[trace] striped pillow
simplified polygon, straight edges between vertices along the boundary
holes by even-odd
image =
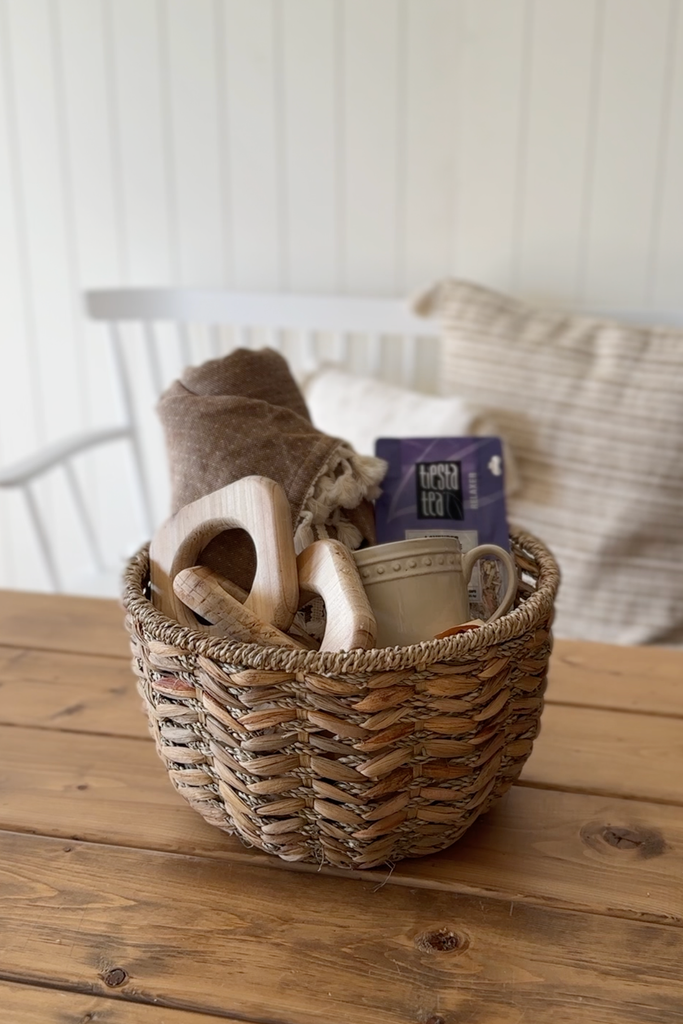
[[[563,578],[557,605],[555,631],[558,636],[628,644],[683,644],[683,331],[628,326],[614,322],[536,309],[472,283],[447,279],[416,300],[417,312],[438,317],[442,332],[442,386],[445,393],[460,395],[494,416],[514,451],[522,483],[521,491],[509,503],[511,519],[545,541],[560,562]]]

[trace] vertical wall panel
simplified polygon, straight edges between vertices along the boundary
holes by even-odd
[[[400,290],[412,289],[452,270],[455,215],[457,142],[459,129],[460,98],[458,88],[458,72],[463,52],[461,39],[462,3],[458,0],[409,0],[407,11],[407,64],[404,75],[405,117],[405,203],[398,213],[405,236],[404,260],[398,285]]]
[[[171,154],[164,150],[164,101],[162,93],[161,49],[158,0],[103,0],[107,20],[105,42],[112,97],[109,128],[111,132],[114,166],[118,192],[118,213],[123,234],[122,275],[124,283],[153,285],[163,282],[174,283],[173,264],[175,259],[177,273],[178,253],[171,248],[169,181]]]
[[[74,327],[69,234],[72,230],[65,204],[62,155],[60,151],[59,118],[55,100],[55,62],[53,29],[47,0],[10,0],[8,7],[11,54],[10,70],[14,77],[18,131],[17,165],[21,176],[33,320],[35,325],[36,361],[31,367],[36,395],[44,420],[46,438],[54,438],[79,428],[83,422],[84,408],[83,368]]]
[[[400,45],[401,20],[406,16],[404,0],[375,0],[371,5],[364,0],[345,0],[341,26],[343,55],[341,116],[344,151],[341,157],[343,167],[342,204],[345,234],[343,247],[342,288],[363,293],[391,293],[395,291],[404,240],[402,228],[397,222],[397,201],[405,171],[404,147],[399,148],[399,118],[405,115],[399,108],[399,76],[405,73],[405,51]]]
[[[6,465],[17,455],[16,442],[30,450],[36,444],[37,432],[33,406],[34,398],[30,385],[30,351],[32,347],[31,315],[23,207],[23,198],[18,158],[16,114],[7,13],[4,0],[0,0],[0,278],[2,285],[0,297],[0,460]],[[12,540],[16,530],[10,493],[0,491],[0,585],[16,586],[15,545]],[[24,431],[16,429],[23,412]]]
[[[35,329],[34,290],[29,261],[26,216],[26,202],[18,136],[16,92],[12,63],[12,44],[5,0],[0,1],[0,278],[2,285],[0,292],[0,455],[4,464],[32,450],[46,439],[40,410],[39,394],[34,387],[38,349]]]
[[[64,111],[60,120],[61,149],[63,153],[64,205],[69,218],[72,277],[70,284],[81,346],[79,356],[83,362],[87,384],[85,390],[87,424],[109,424],[116,413],[115,395],[110,386],[108,353],[101,329],[87,323],[82,315],[81,291],[86,287],[113,285],[121,279],[121,231],[116,203],[115,166],[108,119],[109,115],[104,37],[105,23],[102,4],[91,0],[61,0],[54,5],[58,82],[57,98]]]
[[[462,114],[455,237],[456,249],[456,271],[461,276],[506,289],[513,283],[520,194],[520,171],[526,155],[522,152],[524,128],[523,92],[530,66],[531,0],[466,0],[463,33],[464,58],[460,87]]]
[[[105,39],[106,11],[101,0],[59,0],[50,7],[53,24],[56,71],[55,97],[59,113],[58,126],[62,158],[63,204],[69,228],[70,299],[74,313],[74,326],[78,339],[87,426],[108,426],[120,421],[119,397],[111,372],[110,354],[103,328],[88,322],[82,315],[82,292],[85,287],[116,284],[121,278],[123,236],[117,203],[114,153],[109,121],[109,96]],[[108,550],[115,550],[124,519],[111,494],[125,495],[128,479],[120,473],[113,450],[96,457],[86,456],[77,460],[77,471],[82,475],[87,502]],[[73,527],[74,513],[72,503],[59,501],[59,491],[54,506],[64,507],[71,534],[71,545],[67,551],[64,525],[59,526],[61,550],[71,566],[90,565],[90,554]]]
[[[273,0],[252,0],[247,4],[237,0],[225,0],[224,18],[227,102],[227,115],[230,128],[230,179],[232,188],[231,205],[233,220],[233,247],[235,266],[235,283],[236,287],[275,289],[282,286],[285,274],[280,227],[281,197],[278,186],[278,173],[283,154],[279,151],[276,121],[275,22]]]
[[[30,332],[22,341],[29,344],[28,373],[24,383],[33,395],[34,424],[40,440],[52,440],[81,429],[87,420],[86,381],[82,324],[78,302],[78,287],[75,214],[66,141],[64,84],[58,6],[34,0],[20,4],[14,1],[7,5],[6,81],[11,82],[12,114],[16,124],[14,135],[15,194],[19,205],[16,238],[24,277],[25,295],[31,307],[25,320]],[[22,556],[15,558],[15,583],[25,582],[27,570],[35,571],[36,540],[26,530],[26,514],[19,495],[12,495],[7,506],[12,517],[15,543]],[[58,482],[54,475],[39,484],[41,501],[67,559],[73,555],[73,512],[54,503]],[[17,380],[8,396],[15,422],[10,435],[22,442],[30,397],[19,389]],[[42,586],[47,580],[41,571],[33,585]]]
[[[337,283],[337,229],[336,206],[337,161],[335,123],[335,19],[334,0],[287,0],[279,5],[283,16],[282,60],[281,113],[286,144],[282,183],[286,204],[285,237],[285,267],[288,287],[295,289],[333,293]]]
[[[175,214],[177,218],[179,275],[181,283],[191,285],[218,286],[223,283],[225,266],[221,190],[219,131],[216,84],[217,76],[214,41],[215,25],[213,0],[193,0],[192,5],[183,0],[165,0],[166,35],[168,79],[164,82],[169,110],[171,143],[170,159],[175,169]]]
[[[119,210],[123,233],[123,282],[136,285],[178,284],[181,276],[180,219],[178,200],[178,170],[174,162],[167,0],[104,0],[108,26],[105,30],[112,101],[110,118]],[[154,392],[150,376],[142,356],[142,338],[138,332],[126,332],[131,335],[127,353],[139,368],[136,378],[136,403],[142,423],[152,494],[157,497],[166,472],[159,426],[153,410]],[[164,492],[154,505],[158,517],[167,513]],[[177,356],[177,346],[172,346],[169,357]]]
[[[652,216],[654,212],[658,154],[663,112],[669,0],[606,0],[595,157],[587,232],[583,292],[585,304],[641,308],[647,296]]]
[[[599,45],[599,0],[553,0],[553,4],[535,3],[527,113],[526,149],[521,187],[521,217],[514,277],[516,289],[528,296],[546,301],[571,302],[576,292],[581,251],[583,203],[588,162],[591,158],[591,109],[595,45]]]
[[[663,129],[659,156],[660,166],[656,187],[654,219],[651,236],[652,248],[648,299],[653,309],[679,311],[683,302],[683,6],[680,0],[670,0],[667,64],[666,68]]]
[[[63,127],[69,191],[69,203],[72,207],[77,270],[82,282],[92,286],[110,284],[120,278],[119,231],[115,202],[114,163],[110,132],[106,73],[105,32],[106,25],[102,3],[96,0],[59,0],[57,21],[59,60],[65,106]]]

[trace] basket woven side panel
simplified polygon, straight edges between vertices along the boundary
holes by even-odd
[[[339,658],[295,653],[291,667],[260,666],[253,650],[229,644],[226,650],[242,657],[210,657],[194,631],[181,630],[177,637],[160,636],[157,624],[128,601],[128,625],[140,689],[160,755],[176,788],[207,821],[283,859],[365,868],[437,851],[453,843],[518,777],[538,732],[551,645],[550,626],[557,571],[548,563],[545,582],[537,559],[517,544],[515,555],[524,572],[518,597],[517,628],[501,620],[473,634],[402,650],[412,653],[403,666],[393,667],[394,652],[377,651],[354,671],[340,670]],[[549,600],[538,601],[540,582],[549,587]]]

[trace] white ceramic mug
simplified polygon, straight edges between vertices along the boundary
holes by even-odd
[[[512,556],[500,546],[484,543],[463,554],[458,538],[452,537],[428,537],[398,541],[357,550],[353,555],[377,622],[376,647],[404,646],[431,639],[438,633],[470,619],[468,585],[474,564],[480,558],[493,556],[501,561],[506,568],[507,584],[504,597],[488,621],[496,619],[510,608],[514,600],[517,587],[516,567]]]

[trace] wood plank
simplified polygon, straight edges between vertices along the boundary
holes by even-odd
[[[87,995],[77,992],[13,983],[0,980],[0,1002],[10,1024],[85,1024],[89,1022],[100,1024],[216,1024],[217,1019],[232,1024],[238,1024],[237,1019],[187,1011],[130,1002],[124,999]]]
[[[129,657],[128,639],[123,626],[123,612],[117,601],[106,599],[14,591],[0,591],[0,644],[31,647],[41,650],[74,651],[88,654]]]
[[[647,803],[515,786],[489,813],[481,818],[454,847],[434,857],[408,861],[398,864],[390,880],[402,884],[418,884],[499,897],[519,901],[586,910],[683,925],[683,888],[680,881],[683,869],[683,816],[680,809]]]
[[[238,854],[244,850],[238,842],[206,823],[174,790],[152,742],[16,728],[0,728],[0,828],[61,836],[87,838],[92,841],[223,856],[225,850]]]
[[[669,715],[683,715],[683,651],[671,648],[655,647],[626,647],[583,641],[556,639],[551,659],[547,701],[610,708],[618,708]],[[128,663],[129,651],[127,636],[122,624],[123,614],[118,601],[0,590],[0,645],[121,657]]]
[[[535,742],[533,751],[522,775],[522,782],[561,789],[665,802],[683,805],[683,731],[680,720],[655,716],[548,704],[543,712],[541,733]]]
[[[594,642],[556,639],[551,664],[547,700],[601,707],[614,707],[665,714],[683,714],[683,650],[662,647],[622,647]],[[129,658],[127,637],[122,624],[123,614],[118,602],[114,600],[0,590],[0,645],[32,647],[43,650],[71,651]]]
[[[683,932],[665,926],[470,897],[313,875],[304,880],[289,872],[261,871],[249,866],[5,833],[0,838],[4,898],[0,907],[0,962],[6,979],[66,984],[98,994],[104,990],[102,975],[116,970],[127,998],[200,1011],[305,1024],[344,1020],[345,1024],[403,1024],[408,1020],[484,1020],[489,1024],[517,1024],[526,1013],[530,1019],[603,1024],[681,1021]]]
[[[134,676],[127,659],[78,655],[60,652],[0,647],[0,722],[4,724],[147,738],[148,732],[141,702],[137,695]]]
[[[389,877],[392,883],[503,897],[527,902],[635,916],[683,924],[683,813],[676,807],[520,787],[516,787],[457,844],[435,857],[400,862]],[[173,789],[151,743],[14,728],[0,730],[0,828],[202,856],[292,869],[284,862],[245,847],[235,838],[206,823]],[[379,869],[371,874],[379,884],[387,880],[387,869]],[[300,869],[318,871],[314,865]]]
[[[553,702],[683,716],[683,650],[658,647],[622,647],[592,642],[556,640],[552,654],[546,700]]]
[[[680,723],[673,718],[548,703],[543,714],[541,731],[522,781],[553,788],[683,804],[683,751],[680,744]],[[0,648],[0,682],[5,684],[0,702],[0,721],[12,725],[40,725],[44,727],[138,737],[145,736],[144,718],[132,684],[133,677],[126,661],[112,660],[106,668],[107,659],[62,655],[21,651],[13,659],[12,650]],[[675,658],[668,657],[680,652],[662,652],[660,675],[653,672],[648,684],[654,695],[650,707],[676,708]],[[583,686],[587,695],[592,687],[597,695],[603,683],[612,688],[607,699],[618,698],[612,669],[608,668],[608,652],[621,649],[604,648],[607,663],[596,676],[587,670]],[[629,684],[623,687],[627,703],[638,695],[638,675],[632,671]],[[573,673],[574,666],[565,662],[561,672]],[[564,678],[564,692],[571,688],[571,681]],[[633,658],[646,658],[646,648]],[[661,684],[663,701],[656,699]],[[628,658],[627,648],[619,658]]]
[[[0,722],[5,724],[38,725],[48,728],[64,728],[125,736],[144,736],[146,732],[134,689],[134,681],[129,657],[115,658],[27,648],[0,646]],[[620,709],[669,716],[683,716],[683,652],[664,648],[622,648],[589,642],[557,641],[550,665],[547,702],[610,709]],[[117,634],[122,628],[115,622]]]

